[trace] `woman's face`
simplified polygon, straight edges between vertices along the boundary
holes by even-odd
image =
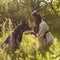
[[[36,19],[33,15],[32,17],[33,21],[33,27],[37,26],[36,25]]]
[[[33,15],[32,16],[33,21],[36,21],[37,20],[37,16]]]
[[[34,16],[32,16],[33,22],[34,24],[36,21],[36,20]]]

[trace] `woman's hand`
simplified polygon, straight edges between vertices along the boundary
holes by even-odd
[[[35,40],[38,36],[38,34],[32,34],[32,36]]]
[[[36,39],[36,36],[32,34],[32,38],[35,39]]]

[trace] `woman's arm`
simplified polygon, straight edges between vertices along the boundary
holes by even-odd
[[[30,34],[34,37],[37,38],[38,34],[39,33],[34,33],[36,32],[29,30],[31,31],[25,31],[24,34]]]

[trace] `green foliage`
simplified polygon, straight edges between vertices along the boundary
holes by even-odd
[[[40,14],[41,14],[42,18],[47,21],[48,24],[51,26],[52,25],[55,28],[53,30],[58,31],[59,30],[60,31],[60,29],[57,29],[59,27],[59,24],[60,24],[59,20],[60,20],[60,6],[59,6],[60,4],[59,3],[60,3],[60,1],[59,0],[55,0],[56,1],[48,2],[44,0],[24,0],[22,1],[22,0],[11,0],[11,1],[10,0],[0,0],[0,24],[3,24],[3,22],[5,22],[6,21],[6,17],[7,19],[11,19],[12,22],[14,27],[15,26],[18,25],[20,22],[22,22],[23,20],[26,20],[28,22],[33,19],[31,19],[31,13],[33,10],[36,10],[36,9],[40,11]],[[53,24],[49,24],[49,22]],[[30,22],[32,24],[32,22]],[[52,28],[51,31],[52,31]],[[55,24],[55,23],[57,23]],[[48,21],[47,20],[48,20]],[[57,24],[57,25],[56,24]],[[56,25],[56,26],[55,26]],[[57,29],[57,30],[56,30]],[[58,33],[59,33],[59,32]]]
[[[44,48],[39,47],[39,43],[37,39],[35,37],[35,39],[29,34],[27,35],[23,34],[23,38],[21,43],[20,44],[19,48],[17,49],[15,50],[17,51],[15,51],[10,48],[8,48],[4,49],[6,48],[2,49],[0,47],[0,60],[59,60],[60,58],[60,52],[59,54],[60,50],[60,40],[59,42],[60,39],[58,39],[55,37],[53,44],[50,45],[52,46],[46,46],[48,47]],[[3,32],[0,33],[4,33],[3,34],[0,39],[0,44],[2,44],[6,38],[11,32],[11,28],[9,28],[9,31],[5,32],[4,28],[5,29],[4,27]],[[6,44],[5,45],[6,47]],[[7,47],[8,47],[8,46],[7,45]]]
[[[19,48],[20,49],[16,49],[16,51],[12,51],[10,48],[5,50],[6,49],[2,50],[0,47],[0,60],[60,60],[60,40],[59,42],[60,38],[60,27],[59,29],[60,25],[60,2],[59,0],[55,0],[52,2],[48,2],[45,0],[0,0],[0,44],[2,44],[2,43],[11,32],[13,30],[12,28],[19,24],[24,20],[25,20],[31,24],[32,27],[32,21],[29,20],[33,20],[31,18],[31,12],[36,9],[39,10],[42,17],[48,24],[50,27],[50,31],[52,32],[55,37],[53,44],[48,48],[47,46],[46,51],[44,50],[46,49],[42,49],[38,47],[39,45],[38,46],[38,41],[37,39],[33,39],[31,35],[27,35],[23,34],[23,38]]]
[[[38,45],[35,44],[39,44],[37,43],[37,39],[33,39],[32,36],[30,34],[28,35],[23,34],[23,38],[21,43],[19,49],[16,49],[16,51],[15,52],[10,49],[2,50],[2,49],[0,49],[0,60],[8,59],[7,60],[17,60],[18,58],[19,60],[59,60],[60,59],[60,53],[59,52],[60,52],[60,41],[58,41],[58,39],[56,38],[54,40],[53,44],[50,47],[48,46],[45,51],[45,49],[41,49],[40,47],[37,48]],[[7,53],[6,53],[7,50]],[[4,37],[5,37],[5,36]],[[4,38],[5,39],[5,38]],[[8,54],[7,54],[8,53]]]

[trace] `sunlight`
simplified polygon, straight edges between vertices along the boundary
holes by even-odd
[[[51,2],[52,1],[53,2],[55,0],[46,0],[44,1]]]

